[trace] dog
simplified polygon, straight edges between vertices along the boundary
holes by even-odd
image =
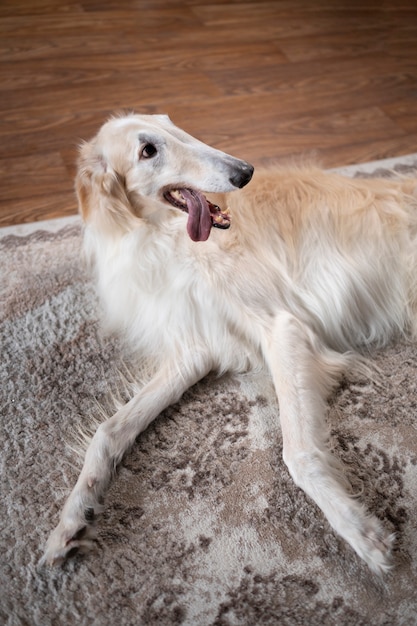
[[[206,145],[175,126],[166,115],[128,115],[109,119],[94,138],[81,146],[75,187],[84,224],[84,249],[92,265],[107,328],[120,334],[131,351],[149,361],[152,374],[130,401],[98,427],[88,447],[80,476],[64,507],[58,524],[48,540],[43,560],[47,565],[62,562],[76,551],[89,549],[94,518],[100,511],[114,468],[137,437],[168,405],[177,402],[188,388],[211,372],[242,372],[259,365],[269,370],[278,397],[284,461],[295,483],[317,504],[333,528],[377,574],[389,570],[394,538],[351,494],[338,462],[327,446],[326,405],[329,396],[345,374],[366,368],[361,352],[369,346],[381,346],[398,337],[416,338],[417,316],[417,188],[414,179],[350,179],[307,165],[254,172],[252,165]]]

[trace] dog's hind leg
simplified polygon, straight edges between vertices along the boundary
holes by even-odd
[[[115,468],[128,448],[133,444],[137,436],[168,406],[178,401],[185,391],[208,373],[212,369],[206,358],[197,356],[196,351],[188,361],[182,360],[170,366],[165,365],[143,389],[113,416],[99,426],[87,450],[83,467],[77,482],[63,508],[59,523],[50,536],[41,562],[52,565],[63,561],[76,551],[84,551],[90,547],[93,534],[92,523],[96,514],[102,510],[103,499]]]
[[[344,476],[341,465],[327,447],[328,431],[325,419],[327,398],[345,370],[354,364],[354,356],[341,354],[325,349],[310,330],[290,314],[281,313],[275,321],[274,330],[266,345],[266,356],[270,366],[279,402],[283,444],[283,457],[293,479],[319,506],[334,529],[346,540],[373,571],[381,573],[389,568],[389,558],[394,537],[386,534],[376,518],[369,515],[360,503],[350,495],[347,481]]]

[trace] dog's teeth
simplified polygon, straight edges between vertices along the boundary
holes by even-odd
[[[230,211],[227,207],[224,211],[220,212],[213,216],[213,223],[216,225],[223,226],[227,225],[228,227],[230,224]]]

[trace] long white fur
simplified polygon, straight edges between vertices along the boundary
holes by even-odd
[[[64,560],[74,549],[88,548],[93,518],[99,512],[114,467],[137,436],[168,405],[178,400],[185,390],[212,370],[240,372],[259,365],[269,368],[279,400],[285,462],[295,482],[317,503],[332,526],[378,574],[388,569],[393,539],[351,494],[340,465],[327,448],[326,399],[346,371],[363,367],[353,352],[369,345],[383,345],[399,335],[415,338],[417,283],[416,275],[417,186],[414,180],[351,180],[307,166],[259,172],[248,185],[236,192],[236,175],[243,186],[250,178],[250,166],[201,143],[174,126],[166,116],[129,116],[110,120],[92,141],[82,146],[76,188],[85,225],[85,250],[92,263],[107,327],[120,333],[131,351],[149,362],[153,376],[122,409],[99,426],[87,450],[83,470],[64,507],[59,524],[48,540],[44,560],[50,564]],[[186,231],[187,215],[164,201],[163,190],[186,187],[202,190],[222,208],[230,207],[232,222],[230,230],[212,230],[207,242],[192,242]],[[152,157],[146,157],[144,146],[151,144],[158,149]]]

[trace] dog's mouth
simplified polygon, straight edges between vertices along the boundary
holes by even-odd
[[[228,210],[223,211],[219,207],[208,200],[201,191],[190,188],[177,188],[165,191],[163,195],[168,202],[175,207],[180,209],[188,214],[187,231],[190,237],[194,241],[206,241],[210,234],[212,227],[226,229],[230,227],[230,215]]]

